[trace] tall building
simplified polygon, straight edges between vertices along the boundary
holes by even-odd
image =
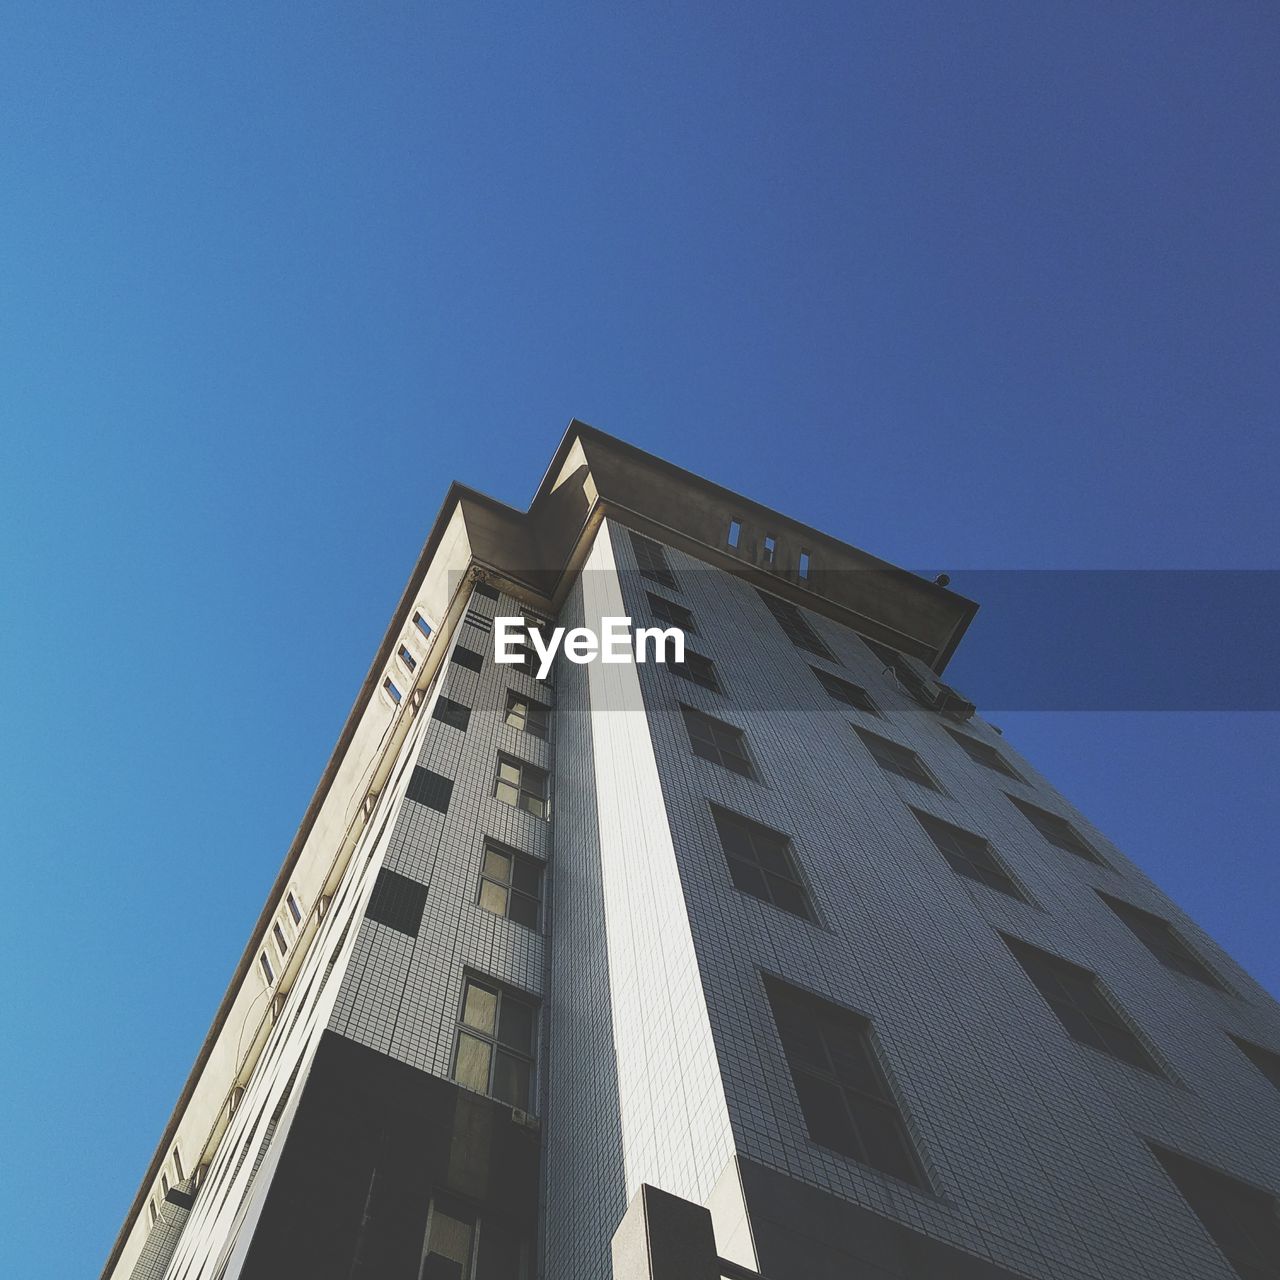
[[[576,422],[566,433],[526,514],[456,484],[450,490],[104,1269],[115,1280],[405,1277],[417,1280],[714,1280],[1010,1280],[1223,1280],[1280,1276],[1280,1011],[1273,1000],[940,678],[977,607],[960,596]],[[551,676],[495,661],[495,616],[575,627],[619,616],[684,629],[684,663],[556,663]]]

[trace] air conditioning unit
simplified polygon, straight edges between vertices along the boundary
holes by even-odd
[[[534,1133],[540,1132],[540,1120],[530,1113],[519,1109],[513,1109],[512,1114],[513,1123]]]
[[[939,684],[934,708],[940,714],[956,722],[968,721],[975,713],[977,707],[955,690],[944,684]]]

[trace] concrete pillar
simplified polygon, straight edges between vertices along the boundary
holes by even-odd
[[[638,1190],[612,1239],[613,1280],[721,1280],[711,1214],[703,1207],[644,1183]]]

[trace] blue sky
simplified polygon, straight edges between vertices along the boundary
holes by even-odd
[[[409,5],[75,5],[46,0],[10,8],[0,49],[0,591],[0,773],[5,785],[4,1050],[7,1252],[13,1273],[82,1277],[100,1266],[450,478],[525,506],[567,419],[575,415],[901,564],[966,569],[1277,569],[1276,347],[1280,21],[1271,5],[946,3]],[[1048,714],[1025,709],[997,717],[1008,736],[1274,991],[1276,714]],[[955,673],[977,695],[992,658],[980,615]],[[1273,616],[1222,650],[1275,652]]]

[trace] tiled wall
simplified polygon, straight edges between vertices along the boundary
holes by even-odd
[[[1277,1006],[996,734],[976,720],[967,728],[1003,751],[1028,782],[1019,784],[972,761],[946,731],[944,721],[907,699],[853,633],[811,613],[808,619],[837,657],[832,663],[792,646],[750,585],[668,549],[681,589],[671,593],[624,573],[626,598],[639,620],[646,617],[645,590],[669,596],[694,611],[697,650],[716,662],[725,693],[712,693],[657,667],[638,667],[738,1153],[1034,1277],[1224,1278],[1233,1274],[1140,1140],[1147,1136],[1264,1186],[1280,1187],[1280,1097],[1226,1038],[1227,1028],[1264,1043],[1280,1043]],[[934,1184],[932,1193],[908,1186],[810,1142],[758,975],[776,973],[872,1019],[879,1048]],[[1132,1068],[1070,1040],[997,935],[999,929],[1096,971],[1168,1063],[1177,1083]],[[822,923],[791,916],[733,889],[708,808],[710,800],[791,835]],[[1241,995],[1224,994],[1162,967],[1098,898],[1095,886],[1168,917]],[[1034,899],[1031,906],[954,874],[912,816],[911,805],[988,838]],[[676,702],[689,704],[745,729],[761,778],[753,782],[692,755]],[[1049,845],[1005,797],[1006,790],[1070,817],[1113,866],[1105,869]],[[881,770],[853,731],[855,723],[913,747],[945,789],[944,795]],[[879,718],[830,699],[809,667],[832,671],[866,688],[885,713]],[[634,567],[627,538],[614,529],[619,566]]]

